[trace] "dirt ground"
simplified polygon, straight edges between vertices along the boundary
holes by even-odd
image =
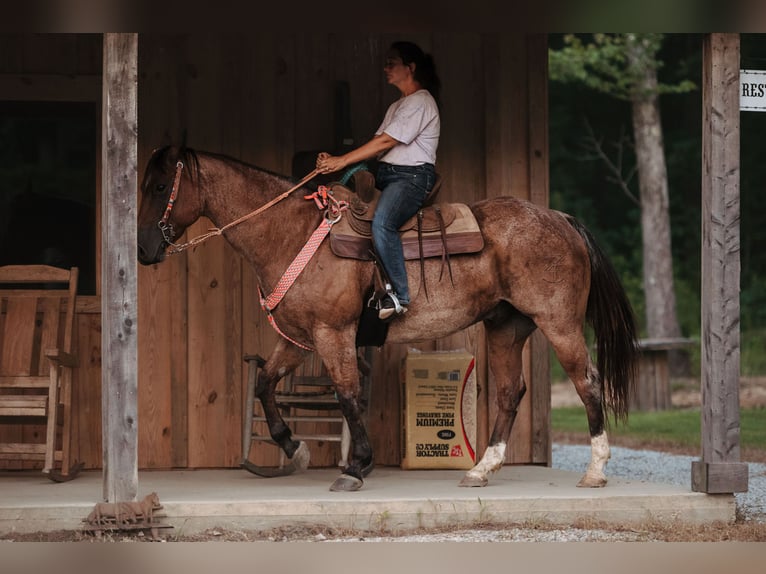
[[[753,523],[739,519],[733,524],[717,524],[700,526],[683,524],[647,524],[622,528],[594,522],[574,524],[561,535],[561,528],[538,523],[532,524],[478,524],[457,533],[461,541],[535,540],[540,541],[573,540],[582,541],[654,541],[679,542],[766,541],[766,523]],[[161,534],[161,542],[254,541],[297,541],[360,540],[374,539],[404,541],[455,541],[455,531],[445,529],[421,529],[409,532],[366,532],[314,527],[282,528],[262,531],[251,531],[216,529],[193,535]],[[153,542],[152,538],[144,532],[106,534],[98,538],[84,531],[62,531],[0,535],[0,542],[25,541],[75,542],[86,543],[111,542]],[[740,403],[742,408],[766,408],[766,377],[741,378],[740,387]],[[695,379],[679,379],[673,381],[672,405],[679,408],[692,408],[700,405],[699,381]],[[552,385],[552,407],[577,406],[582,404],[571,383],[567,382]],[[620,446],[692,455],[698,454],[671,444],[635,443],[621,439]],[[742,455],[743,460],[766,463],[766,444],[763,449],[743,450]],[[587,437],[554,433],[553,442],[582,444]]]
[[[468,528],[425,528],[409,531],[359,531],[318,527],[284,527],[262,531],[214,529],[192,535],[161,534],[155,541],[146,533],[113,533],[97,537],[81,531],[60,531],[0,536],[0,544],[7,542],[135,543],[146,542],[312,542],[341,541],[458,542],[497,542],[501,541],[558,542],[564,541],[591,542],[766,542],[766,524],[740,521],[730,524],[691,525],[680,523],[648,523],[623,527],[591,521],[583,521],[566,528],[540,523],[499,524],[491,523],[476,524]]]

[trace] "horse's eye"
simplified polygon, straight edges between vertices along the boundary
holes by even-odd
[[[164,193],[165,189],[166,189],[166,185],[161,183],[156,186],[155,191],[156,194],[160,194]]]

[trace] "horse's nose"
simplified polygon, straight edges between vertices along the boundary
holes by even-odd
[[[153,263],[152,259],[145,248],[140,244],[137,247],[137,257],[139,262],[144,265],[149,265]]]

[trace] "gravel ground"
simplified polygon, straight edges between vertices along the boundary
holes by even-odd
[[[671,484],[690,487],[691,481],[691,464],[697,457],[670,454],[646,450],[636,450],[620,447],[611,446],[611,457],[606,469],[607,476],[617,476],[633,480]],[[735,494],[738,512],[743,519],[766,523],[766,464],[748,463],[749,477],[748,492]],[[572,471],[582,471],[590,456],[590,447],[583,445],[568,445],[554,444],[552,451],[552,467]]]
[[[449,532],[393,537],[358,537],[326,539],[321,533],[313,540],[322,541],[362,541],[375,542],[396,541],[419,542],[502,542],[506,541],[539,542],[646,541],[653,540],[651,532],[644,529],[617,531],[581,528],[566,528],[549,530],[529,528],[489,529],[467,529]],[[691,475],[691,464],[695,457],[669,454],[660,452],[611,446],[611,458],[606,469],[607,477],[621,477],[633,480],[672,484],[690,487]],[[749,463],[749,477],[748,492],[735,494],[738,513],[742,520],[766,524],[766,464]],[[554,444],[552,450],[552,468],[582,472],[590,459],[590,446]]]

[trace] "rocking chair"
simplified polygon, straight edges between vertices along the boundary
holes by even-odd
[[[0,460],[7,461],[2,468],[26,469],[39,467],[42,461],[42,472],[55,482],[69,481],[83,468],[83,463],[71,463],[72,374],[78,360],[72,352],[78,268],[64,269],[42,265],[0,265]]]

